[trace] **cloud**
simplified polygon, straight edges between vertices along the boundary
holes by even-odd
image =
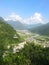
[[[34,20],[37,21],[42,21],[42,15],[39,13],[35,13],[33,17],[30,18]]]
[[[30,24],[34,24],[39,23],[45,24],[43,17],[40,13],[34,13],[34,15],[29,17],[30,18],[24,19],[24,23]]]
[[[16,21],[20,21],[21,23],[30,24],[42,23],[43,25],[45,23],[43,17],[40,13],[34,13],[34,15],[29,17],[30,18],[23,19],[21,16],[14,13],[13,13],[4,19],[7,21],[10,20]]]
[[[34,15],[30,17],[31,22],[34,23],[40,23],[44,24],[45,23],[41,14],[39,13],[35,13]]]
[[[22,17],[21,17],[18,15],[14,13],[13,13],[4,19],[7,21],[9,20],[18,21],[22,21]]]

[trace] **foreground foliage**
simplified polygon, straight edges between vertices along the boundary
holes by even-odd
[[[34,43],[29,44],[28,42],[23,49],[16,53],[15,54],[9,51],[8,53],[3,59],[3,56],[1,60],[0,58],[1,62],[0,64],[2,65],[49,65],[49,48],[44,48],[39,45],[34,45]],[[1,63],[2,63],[3,64],[1,64]]]

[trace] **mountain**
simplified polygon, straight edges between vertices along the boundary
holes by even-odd
[[[26,24],[19,22],[21,21],[16,21],[10,20],[6,22],[11,25],[15,30],[19,29],[20,30],[26,30],[27,29],[28,30],[32,28],[34,28],[43,24],[37,23],[39,24]]]
[[[4,43],[2,44],[6,45],[4,44],[12,44],[16,43],[20,41],[19,36],[12,26],[11,26],[4,21],[5,20],[0,17],[0,44]],[[14,39],[14,37],[15,36],[18,38]]]
[[[37,27],[33,29],[33,28],[29,30],[32,32],[37,33],[41,35],[45,35],[49,36],[49,23],[42,25]]]
[[[6,22],[11,25],[15,30],[19,29],[22,30],[20,29],[25,29],[24,23],[23,25],[20,21],[16,21],[10,20]]]

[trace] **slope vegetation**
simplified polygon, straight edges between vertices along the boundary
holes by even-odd
[[[13,26],[12,28],[9,24],[5,23],[5,21],[4,20],[0,18],[0,45],[1,43],[8,44],[12,44],[16,43],[20,41],[19,39],[19,35],[17,33],[13,28]],[[15,35],[15,39],[14,37]]]
[[[39,26],[33,29],[31,29],[32,32],[37,33],[43,35],[49,36],[49,23],[47,23],[47,24]]]

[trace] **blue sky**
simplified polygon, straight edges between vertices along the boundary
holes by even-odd
[[[43,17],[47,19],[49,18],[49,0],[0,0],[0,16],[5,17],[11,14],[11,13],[15,13],[19,15],[24,18],[30,17],[31,16],[35,14],[35,13],[39,13],[42,14]]]

